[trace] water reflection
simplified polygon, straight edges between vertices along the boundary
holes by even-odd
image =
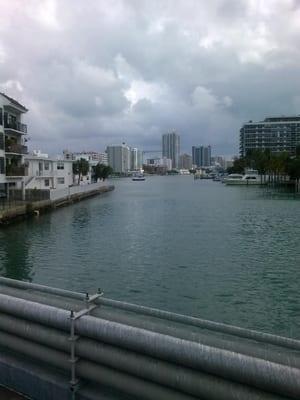
[[[32,265],[29,261],[30,240],[25,233],[23,227],[18,230],[15,227],[5,227],[0,232],[0,267],[1,275],[5,277],[32,282],[33,275]]]

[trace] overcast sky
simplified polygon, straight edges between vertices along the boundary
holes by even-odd
[[[0,16],[0,90],[20,101],[30,110],[25,117],[28,124],[31,150],[37,149],[54,154],[65,148],[75,151],[86,150],[103,151],[108,144],[126,143],[147,150],[161,148],[161,133],[175,129],[181,136],[181,150],[191,153],[191,145],[212,145],[213,154],[231,155],[238,152],[238,137],[241,124],[249,120],[260,120],[269,115],[300,114],[300,0],[294,0],[156,0],[56,0],[2,0]]]

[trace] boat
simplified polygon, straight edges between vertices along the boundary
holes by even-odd
[[[257,172],[258,171],[252,170],[253,171],[248,170],[245,174],[231,174],[224,178],[223,181],[226,185],[259,185],[263,184],[261,177]]]
[[[132,181],[145,181],[145,178],[143,174],[139,174],[137,175],[136,175],[132,177]]]

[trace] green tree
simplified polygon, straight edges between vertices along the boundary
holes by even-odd
[[[245,158],[235,158],[233,164],[233,166],[228,168],[227,171],[229,174],[236,173],[243,173],[246,166],[246,162]]]
[[[290,178],[295,180],[295,183],[296,191],[300,190],[299,189],[300,171],[300,159],[298,156],[297,158],[291,159],[289,161],[287,169],[287,172]]]
[[[111,167],[104,164],[98,163],[97,165],[93,167],[94,173],[96,180],[101,179],[104,181],[108,178],[108,176],[112,174],[113,173],[113,169]]]
[[[89,165],[88,161],[82,158],[81,159],[74,162],[73,165],[73,173],[74,175],[78,175],[78,186],[80,183],[81,177],[87,175],[89,171]]]

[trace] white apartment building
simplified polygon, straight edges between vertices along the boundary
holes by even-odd
[[[131,157],[131,166],[130,164],[131,171],[137,171],[141,169],[142,169],[143,163],[143,155],[142,151],[136,148],[132,148],[130,149]]]
[[[26,138],[27,132],[27,126],[22,121],[23,115],[28,111],[25,107],[15,100],[3,93],[0,93],[0,193],[8,195],[9,188],[24,188],[24,180],[27,173],[27,168],[24,162],[24,155],[27,154]]]
[[[164,157],[160,158],[148,159],[147,162],[148,165],[153,165],[157,167],[165,167],[167,171],[173,170],[172,169],[172,159],[170,159],[166,157]]]
[[[121,145],[117,145],[107,146],[106,152],[108,156],[108,165],[110,165],[116,173],[127,173],[130,171],[131,167],[131,156],[130,147],[124,143]]]
[[[28,175],[25,179],[25,189],[47,189],[51,190],[67,188],[73,184],[73,161],[71,160],[49,158],[47,154],[43,154],[38,151],[34,151],[33,154],[29,154],[25,156],[25,162],[27,166]]]

